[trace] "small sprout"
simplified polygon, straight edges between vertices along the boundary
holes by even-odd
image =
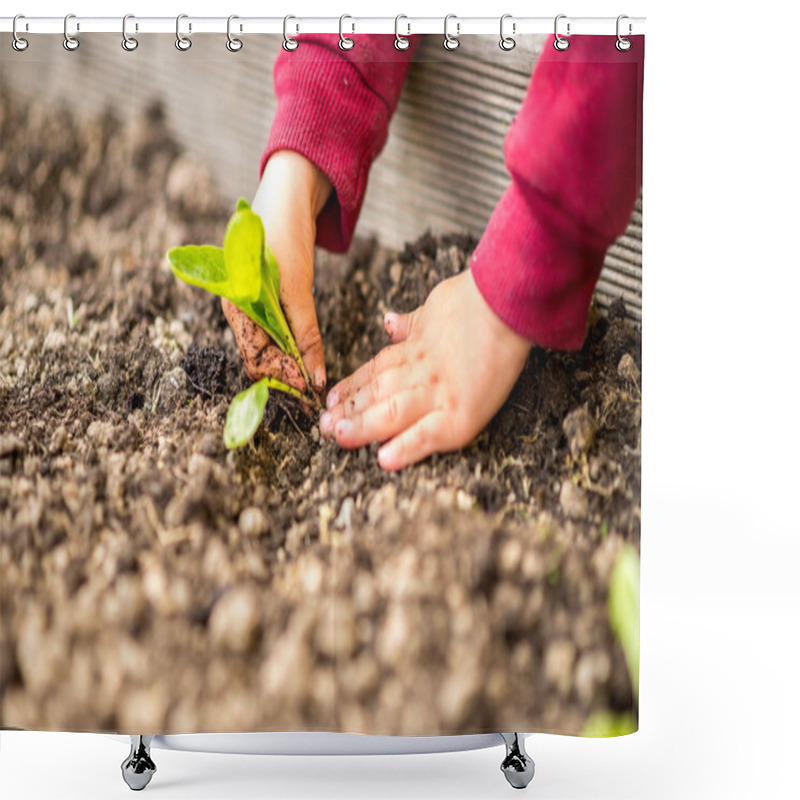
[[[601,540],[604,541],[607,539],[608,533],[608,522],[604,520],[601,524],[600,528],[600,532]]]
[[[624,652],[635,696],[638,697],[639,661],[639,630],[640,576],[639,557],[632,545],[626,545],[618,556],[611,575],[609,588],[608,607],[609,618],[612,629]]]
[[[637,720],[632,713],[617,713],[606,711],[597,711],[592,714],[586,722],[581,732],[581,736],[594,738],[613,737],[631,734],[638,730]]]
[[[639,630],[640,570],[638,553],[631,545],[626,545],[618,556],[611,574],[608,603],[609,619],[613,633],[621,645],[625,656],[635,700],[638,702],[639,674]],[[639,728],[633,712],[621,713],[602,710],[593,713],[586,722],[580,734],[587,737],[610,737],[623,735],[635,732]]]
[[[225,446],[230,449],[243,446],[251,439],[260,424],[269,396],[269,389],[276,389],[291,395],[310,406],[318,408],[319,400],[312,392],[310,378],[280,303],[280,270],[274,255],[265,242],[263,222],[245,199],[241,198],[227,226],[222,248],[210,245],[194,245],[172,248],[167,254],[172,271],[181,280],[227,299],[265,330],[280,349],[295,360],[306,382],[309,394],[305,395],[274,378],[264,378],[234,397],[229,408],[224,433]]]

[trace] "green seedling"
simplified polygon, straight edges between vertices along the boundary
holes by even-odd
[[[638,554],[632,545],[627,544],[621,551],[614,565],[610,579],[608,602],[609,619],[612,630],[624,653],[633,691],[634,698],[638,701],[639,691],[639,640],[640,566]],[[605,737],[623,735],[637,730],[637,724],[633,713],[620,714],[606,711],[597,711],[586,722],[581,734],[590,737]]]
[[[628,668],[634,695],[638,698],[639,664],[639,617],[640,595],[640,568],[638,554],[632,545],[628,544],[622,550],[618,556],[611,574],[608,601],[609,620],[613,631],[623,650]]]
[[[167,253],[172,272],[181,280],[227,299],[267,332],[278,347],[296,361],[310,393],[311,381],[293,335],[280,305],[280,270],[275,256],[266,244],[263,223],[245,199],[241,198],[227,226],[222,248],[210,245],[174,247]],[[251,439],[261,422],[271,389],[282,391],[315,408],[320,404],[313,394],[305,395],[275,378],[263,378],[235,397],[229,406],[224,433],[225,446],[230,449],[243,446]]]

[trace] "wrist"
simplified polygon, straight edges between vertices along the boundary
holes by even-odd
[[[267,161],[263,171],[259,187],[253,202],[253,209],[260,213],[260,208],[266,206],[277,197],[281,197],[281,202],[290,202],[308,210],[314,221],[327,202],[332,191],[331,182],[319,168],[299,153],[289,150],[280,150],[273,153]]]
[[[531,341],[521,335],[507,325],[488,303],[481,292],[473,277],[472,270],[468,270],[470,290],[475,305],[476,316],[482,320],[491,337],[503,351],[512,356],[512,360],[524,363],[533,345]]]

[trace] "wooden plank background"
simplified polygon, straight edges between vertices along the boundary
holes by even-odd
[[[533,66],[546,37],[520,36],[513,52],[500,51],[497,36],[464,36],[459,50],[446,52],[437,36],[427,36],[410,73],[383,153],[374,166],[357,234],[376,235],[383,244],[397,248],[429,229],[436,233],[467,231],[479,237],[509,178],[504,165],[502,147],[505,133],[525,94]],[[24,54],[13,51],[8,33],[0,36],[0,91],[20,92],[50,102],[65,102],[78,114],[97,114],[110,106],[122,120],[138,114],[155,98],[162,98],[170,128],[191,156],[205,164],[225,200],[232,202],[239,196],[253,197],[258,181],[258,163],[274,110],[271,68],[282,38],[274,35],[245,36],[245,47],[234,55],[224,48],[224,37],[197,36],[190,51],[177,52],[171,34],[140,36],[140,47],[132,53],[123,51],[115,34],[86,34],[77,52],[65,52],[59,36],[31,37],[31,45]],[[603,307],[622,295],[632,317],[641,320],[642,252],[642,204],[640,196],[626,232],[610,247],[595,295]],[[209,118],[226,120],[227,136],[219,137],[219,126],[203,124]]]

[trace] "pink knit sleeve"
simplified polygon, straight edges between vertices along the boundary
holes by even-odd
[[[392,35],[359,35],[353,49],[344,52],[338,47],[339,35],[307,34],[296,36],[301,45],[293,53],[282,51],[276,60],[273,75],[277,101],[277,108],[260,165],[262,173],[268,159],[275,151],[288,149],[300,153],[317,166],[331,181],[335,192],[317,219],[317,245],[342,253],[349,247],[366,190],[370,167],[386,142],[390,118],[395,110],[416,46],[415,37],[410,37],[411,47],[405,51],[397,51]]]
[[[614,36],[574,36],[567,51],[555,51],[550,37],[534,70],[527,94],[505,140],[506,164],[513,180],[498,204],[473,255],[471,267],[476,284],[491,308],[510,328],[537,345],[568,350],[579,349],[583,343],[589,306],[608,246],[625,230],[641,183],[642,141],[642,92],[644,37],[632,37],[633,47],[625,54],[616,50]]]

